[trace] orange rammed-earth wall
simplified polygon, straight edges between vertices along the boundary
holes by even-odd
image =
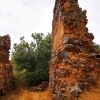
[[[12,64],[10,63],[9,58],[10,43],[10,39],[9,35],[6,35],[1,37],[0,35],[0,95],[4,93],[9,90],[10,90],[11,86],[11,82],[13,70]]]
[[[83,10],[79,7],[78,0],[56,0],[54,9],[54,13],[52,27],[52,56],[49,64],[50,66],[50,87],[51,91],[50,91],[52,99],[53,100],[86,100],[90,99],[91,100],[100,100],[99,94],[100,92],[99,88],[100,88],[99,84],[100,82],[100,52],[96,50],[93,48],[94,44],[92,40],[94,39],[94,38],[93,34],[88,32],[88,28],[86,27],[87,21],[86,10]],[[93,95],[92,91],[96,91],[94,96]],[[96,93],[97,91],[97,97],[96,95],[95,97]]]

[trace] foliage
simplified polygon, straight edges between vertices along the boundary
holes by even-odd
[[[14,64],[14,70],[17,71],[21,72],[20,76],[24,79],[24,81],[28,83],[29,84],[33,82],[36,83],[34,82],[39,82],[44,80],[48,80],[49,79],[48,62],[50,60],[51,54],[51,34],[49,33],[45,36],[41,33],[37,33],[33,34],[33,32],[31,36],[33,39],[34,40],[30,43],[26,42],[24,37],[22,37],[20,38],[20,42],[19,44],[15,43],[14,44],[12,54],[12,60]]]
[[[95,42],[94,47],[96,50],[100,50],[100,45],[96,43]]]

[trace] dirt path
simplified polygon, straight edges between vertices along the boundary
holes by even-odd
[[[43,92],[38,93],[34,92],[29,92],[24,90],[22,96],[18,99],[21,100],[52,100],[50,98],[49,89]]]
[[[49,90],[48,88],[46,91],[42,92],[37,92],[39,93],[34,92],[30,92],[27,90],[21,88],[16,90],[15,90],[5,96],[1,98],[0,99],[1,100],[51,100]]]

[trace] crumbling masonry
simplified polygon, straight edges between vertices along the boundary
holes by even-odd
[[[11,64],[9,60],[9,56],[10,44],[10,39],[9,35],[6,35],[1,37],[0,35],[0,95],[4,93],[10,89],[11,87],[12,72],[13,73],[12,71],[13,69]]]
[[[52,100],[75,100],[79,98],[85,91],[92,91],[91,87],[92,88],[96,88],[96,86],[99,86],[100,76],[100,55],[99,51],[98,51],[93,48],[94,44],[92,41],[94,38],[93,34],[88,32],[88,28],[86,27],[87,21],[86,10],[81,11],[83,10],[79,7],[78,2],[78,0],[56,0],[54,9],[54,13],[52,27],[52,55],[50,63],[49,62],[50,68],[50,84],[51,94]]]

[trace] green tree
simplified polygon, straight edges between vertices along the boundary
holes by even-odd
[[[94,47],[96,50],[100,50],[100,45],[96,43],[95,42]]]
[[[15,71],[19,71],[20,73],[20,75],[24,81],[28,84],[33,83],[40,82],[44,80],[48,80],[49,78],[49,73],[48,66],[49,68],[48,61],[50,60],[51,54],[51,34],[49,33],[45,36],[41,33],[37,33],[33,34],[32,32],[32,35],[31,35],[33,39],[34,40],[30,43],[26,42],[24,37],[22,37],[20,38],[20,42],[19,44],[15,43],[14,44],[12,54],[12,60],[15,66],[14,69]]]
[[[41,39],[38,39],[37,42],[37,47],[35,51],[36,59],[35,58],[36,62],[35,60],[36,64],[36,69],[34,75],[34,76],[37,80],[39,77],[40,80],[44,80],[44,79],[48,80],[49,79],[49,75],[48,71],[49,73],[48,65],[48,61],[50,61],[51,53],[51,34],[49,34],[45,37],[43,38],[45,39],[42,38],[38,35],[40,37],[37,37]],[[34,37],[34,34],[31,35]]]

